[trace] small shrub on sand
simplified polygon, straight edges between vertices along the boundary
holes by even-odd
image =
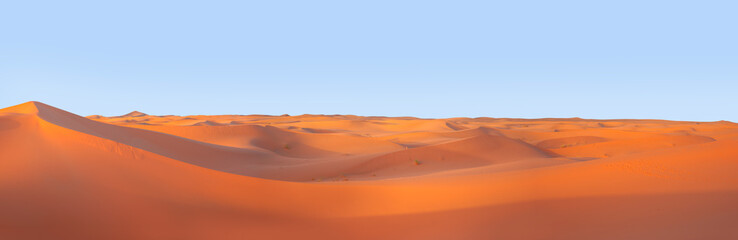
[[[416,160],[413,160],[415,165],[421,165],[421,162],[419,160],[415,159]]]
[[[287,144],[285,144],[284,147],[284,149],[289,150],[290,148],[291,147]]]

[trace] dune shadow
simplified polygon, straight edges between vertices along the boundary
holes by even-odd
[[[21,125],[20,123],[14,120],[6,118],[0,117],[0,131],[8,130],[20,127]]]

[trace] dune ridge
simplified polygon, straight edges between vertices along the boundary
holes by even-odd
[[[696,238],[731,239],[738,237],[738,183],[738,125],[728,122],[684,122],[657,120],[517,119],[473,118],[431,119],[321,115],[280,116],[250,115],[196,116],[153,116],[136,112],[118,117],[92,116],[85,118],[39,102],[29,102],[0,110],[0,227],[1,239],[296,239],[492,239],[692,239]]]

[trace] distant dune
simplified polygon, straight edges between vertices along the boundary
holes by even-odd
[[[527,119],[473,118],[430,119],[328,115],[273,116],[259,115],[187,116],[154,116],[135,111],[115,118],[93,115],[85,118],[39,102],[28,102],[0,110],[0,239],[738,239],[738,124],[727,122],[698,122],[651,120]]]
[[[138,111],[134,111],[132,112],[131,112],[127,114],[120,116],[123,117],[140,117],[149,116],[146,114]]]

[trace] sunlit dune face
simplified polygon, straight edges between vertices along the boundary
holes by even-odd
[[[247,115],[199,116],[157,116],[134,112],[119,117],[90,116],[86,118],[37,102],[0,109],[0,239],[467,239],[690,239],[695,236],[713,239],[731,239],[738,234],[738,207],[738,125],[728,122],[685,122],[654,120],[518,119],[473,118],[431,119],[321,115],[281,116]]]

